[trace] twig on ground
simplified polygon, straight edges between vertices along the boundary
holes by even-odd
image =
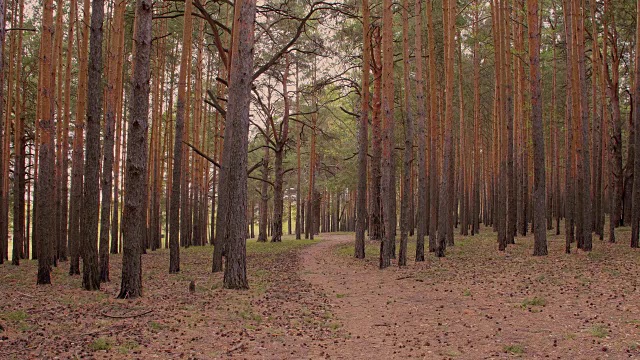
[[[136,314],[128,315],[112,315],[105,313],[107,312],[102,312],[100,313],[101,315],[109,318],[120,319],[133,318],[142,316],[150,313],[153,312],[153,309]]]
[[[230,354],[236,351],[241,349],[241,348],[245,347],[245,344],[243,343],[241,343],[239,344],[233,348],[227,351],[227,354]]]

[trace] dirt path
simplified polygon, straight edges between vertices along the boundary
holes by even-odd
[[[521,240],[505,254],[497,254],[492,240],[463,240],[449,252],[448,257],[440,260],[429,257],[425,263],[411,263],[404,269],[393,267],[383,271],[378,270],[375,255],[364,261],[338,255],[338,249],[352,243],[353,235],[324,235],[321,243],[302,250],[301,255],[302,278],[317,288],[325,291],[333,306],[332,311],[349,336],[347,341],[328,348],[327,353],[332,358],[359,359],[419,358],[428,359],[486,359],[514,357],[564,359],[632,358],[640,356],[640,312],[638,306],[640,298],[632,264],[615,256],[617,251],[628,253],[630,249],[598,242],[593,255],[579,254],[563,255],[561,241],[550,242],[551,255],[545,258],[530,257],[528,239]],[[633,278],[629,283],[624,280],[627,274]],[[378,243],[367,243],[374,248]]]

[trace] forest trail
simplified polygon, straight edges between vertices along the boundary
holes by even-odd
[[[332,311],[348,334],[349,340],[334,349],[335,353],[328,352],[332,358],[356,359],[365,358],[387,359],[392,358],[421,358],[430,359],[437,355],[456,356],[457,352],[452,347],[441,354],[433,353],[438,348],[448,347],[447,337],[453,338],[455,331],[452,327],[460,327],[458,321],[445,325],[450,333],[441,340],[434,332],[435,320],[432,309],[447,302],[447,297],[427,293],[416,285],[415,267],[400,269],[393,267],[381,272],[371,263],[377,263],[377,257],[363,266],[357,260],[338,255],[338,250],[341,246],[353,243],[354,234],[322,234],[322,240],[319,244],[303,249],[300,254],[303,279],[308,281],[314,286],[324,291],[334,304]],[[379,242],[368,242],[366,246],[377,246]],[[436,342],[441,346],[431,347],[432,342]],[[442,309],[435,309],[436,313],[441,313]]]
[[[353,243],[354,234],[324,234],[320,243],[302,250],[300,254],[302,278],[308,281],[315,287],[325,292],[334,304],[333,311],[349,336],[348,346],[342,345],[333,349],[335,353],[329,355],[333,357],[349,359],[368,357],[388,358],[394,355],[401,355],[397,352],[402,349],[402,344],[391,338],[385,340],[385,334],[398,332],[395,324],[405,319],[391,317],[386,302],[390,298],[381,294],[387,295],[388,288],[384,286],[388,276],[367,267],[358,267],[348,263],[348,259],[338,257],[336,253],[339,246]]]
[[[620,246],[597,242],[598,250],[590,255],[580,253],[567,256],[561,253],[562,241],[552,236],[550,257],[546,258],[531,258],[532,237],[522,238],[503,255],[495,251],[495,237],[490,233],[470,239],[457,239],[457,246],[448,250],[448,258],[436,259],[429,255],[425,263],[409,262],[409,266],[399,269],[396,265],[383,271],[377,269],[377,242],[367,242],[367,260],[353,259],[353,234],[322,234],[320,243],[300,250],[301,277],[312,284],[313,288],[327,294],[335,320],[341,324],[347,340],[326,349],[330,358],[363,359],[417,358],[422,359],[474,359],[523,357],[562,359],[571,357],[581,359],[640,357],[638,350],[640,312],[637,306],[639,298],[635,280],[625,285],[620,282],[632,264],[613,256]],[[410,244],[409,259],[414,256]]]

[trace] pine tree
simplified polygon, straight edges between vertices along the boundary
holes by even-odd
[[[363,34],[362,67],[363,65],[362,75],[361,104],[358,132],[358,175],[356,229],[355,257],[361,259],[365,258],[365,231],[367,220],[367,167],[368,135],[369,110],[370,62],[371,49],[370,48],[370,10],[368,0],[362,0]]]
[[[45,0],[43,7],[43,15],[40,51],[40,81],[39,85],[40,93],[38,106],[40,115],[38,119],[38,126],[40,130],[39,147],[39,157],[38,182],[35,206],[39,216],[34,219],[38,233],[36,238],[38,253],[38,267],[37,284],[51,284],[51,278],[50,274],[53,257],[53,243],[50,236],[44,234],[53,234],[55,230],[53,201],[54,197],[53,190],[54,164],[53,133],[54,127],[51,108],[52,104],[51,71],[52,65],[51,60],[54,30],[53,19],[53,0]]]
[[[150,59],[152,40],[152,30],[153,4],[151,0],[137,0],[135,10],[133,72],[132,70],[129,122],[127,138],[127,157],[125,177],[124,214],[122,223],[123,233],[122,281],[118,298],[122,299],[131,298],[136,298],[142,295],[142,267],[141,258],[144,233],[143,229],[145,218],[142,204],[145,198],[145,177],[147,166],[147,139],[149,100]]]
[[[178,85],[178,96],[175,126],[175,134],[172,176],[171,203],[169,222],[170,266],[169,273],[176,273],[180,271],[179,241],[180,231],[180,217],[181,187],[183,167],[182,163],[183,149],[182,145],[184,134],[185,105],[187,94],[187,68],[190,61],[189,50],[191,46],[192,34],[192,1],[185,1],[183,32],[183,49],[181,53],[181,58]]]

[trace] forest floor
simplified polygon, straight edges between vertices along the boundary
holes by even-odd
[[[35,286],[36,261],[24,261],[18,269],[10,265],[0,265],[0,359],[60,358],[215,359],[225,358],[272,359],[375,359],[406,358],[435,359],[536,358],[615,359],[640,357],[640,293],[637,272],[640,267],[640,251],[628,249],[628,229],[618,231],[619,244],[610,244],[594,238],[594,252],[564,254],[564,236],[549,236],[549,257],[531,257],[533,237],[520,238],[502,254],[497,251],[496,236],[485,228],[478,237],[456,237],[456,246],[449,248],[445,259],[428,256],[426,262],[377,270],[378,242],[368,242],[365,261],[353,259],[353,234],[320,234],[321,241],[296,241],[287,236],[282,244],[248,242],[249,291],[222,290],[222,274],[210,274],[212,248],[208,246],[181,249],[181,273],[168,275],[168,250],[161,250],[143,255],[144,297],[130,301],[116,300],[120,281],[120,255],[111,256],[111,281],[94,293],[81,290],[81,276],[68,277],[68,263],[62,263],[53,271],[51,286]],[[409,258],[413,258],[415,244],[410,241]],[[197,284],[194,294],[188,288],[192,279]]]
[[[599,359],[640,358],[640,293],[638,273],[640,266],[640,250],[628,248],[629,230],[623,228],[616,232],[620,243],[611,244],[594,237],[594,250],[590,253],[574,250],[571,255],[564,254],[564,236],[556,236],[554,231],[549,232],[549,255],[545,257],[532,257],[533,236],[521,237],[503,253],[497,252],[496,235],[488,229],[482,229],[479,236],[465,238],[456,236],[456,245],[447,249],[447,257],[439,259],[429,255],[424,263],[409,262],[407,267],[378,270],[379,242],[367,242],[366,261],[353,259],[353,235],[325,235],[321,243],[303,251],[304,278],[327,293],[332,300],[334,314],[350,337],[348,345],[335,347],[337,358],[491,359],[500,358]],[[409,259],[414,257],[416,244],[409,242]]]

